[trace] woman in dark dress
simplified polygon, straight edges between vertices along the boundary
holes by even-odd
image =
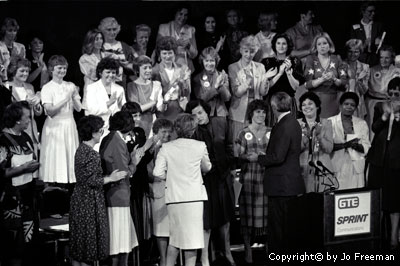
[[[370,149],[368,155],[369,168],[368,185],[372,188],[382,188],[383,204],[383,210],[390,215],[391,226],[390,239],[390,248],[395,249],[399,247],[398,239],[399,235],[400,203],[400,178],[399,174],[400,162],[400,78],[396,77],[391,80],[388,85],[388,90],[389,100],[385,102],[379,102],[375,105],[372,129],[375,135]]]
[[[93,264],[93,262],[105,259],[109,254],[109,231],[108,220],[106,210],[103,185],[111,182],[115,182],[122,179],[126,176],[126,172],[122,171],[114,171],[108,176],[103,177],[102,172],[100,154],[93,149],[94,145],[99,142],[102,134],[104,122],[101,117],[90,115],[81,118],[78,124],[78,131],[81,142],[75,154],[75,171],[77,182],[71,198],[69,223],[70,225],[70,255],[72,259],[72,265],[76,266]]]
[[[292,97],[292,105],[291,112],[296,114],[297,108],[296,100],[294,96],[297,89],[304,81],[302,66],[301,62],[298,58],[290,56],[291,52],[293,48],[293,44],[289,37],[285,34],[276,34],[272,40],[272,48],[275,54],[275,57],[266,58],[261,61],[264,65],[267,72],[269,72],[270,81],[269,86],[269,90],[267,96],[267,102],[270,103],[270,98],[274,93],[280,91],[285,92]],[[268,106],[266,122],[268,126],[272,127],[274,125],[276,118],[273,112],[270,104]]]
[[[208,150],[210,160],[212,164],[212,168],[203,178],[209,200],[204,202],[204,226],[205,244],[202,250],[202,255],[201,260],[203,265],[209,265],[208,258],[208,247],[211,230],[215,230],[218,237],[217,247],[220,246],[223,254],[230,262],[233,266],[235,264],[230,249],[230,240],[229,235],[230,221],[234,213],[234,198],[233,185],[230,173],[229,154],[226,148],[226,141],[227,131],[223,136],[226,138],[221,138],[221,132],[218,132],[218,137],[216,137],[216,132],[209,118],[211,107],[202,100],[194,100],[189,102],[186,108],[186,112],[196,115],[198,119],[198,128],[193,138],[205,142]]]

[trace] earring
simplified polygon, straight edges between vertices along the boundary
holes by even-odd
[[[15,123],[20,124],[20,122],[18,121]]]

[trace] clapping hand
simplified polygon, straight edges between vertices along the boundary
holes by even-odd
[[[128,173],[125,171],[114,170],[110,175],[111,182],[115,182],[123,179],[127,176]]]
[[[224,35],[223,37],[222,35],[217,43],[216,48],[217,51],[221,51],[219,50],[223,47],[225,40],[226,36]]]
[[[271,68],[266,72],[266,78],[269,79],[275,76],[278,72],[277,68],[275,67]]]
[[[38,161],[34,160],[27,162],[21,165],[21,168],[22,166],[24,172],[28,173],[32,173],[36,171],[39,168],[40,164]]]
[[[222,72],[218,74],[217,79],[216,77],[215,88],[219,88],[221,86],[225,79],[227,75],[225,71],[223,69]]]

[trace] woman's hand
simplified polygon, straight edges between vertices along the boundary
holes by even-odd
[[[220,51],[224,44],[226,36],[224,35],[223,37],[222,35],[217,43],[216,48],[217,53],[219,51]]]
[[[258,158],[258,154],[253,152],[252,152],[248,154],[247,153],[246,158],[249,160],[247,161],[253,162],[257,162]]]
[[[32,173],[34,172],[39,168],[40,164],[38,161],[33,160],[28,162],[27,162],[21,165],[22,168],[25,173]]]
[[[266,73],[266,78],[269,79],[275,76],[278,72],[276,67],[272,67],[274,68],[270,68]]]
[[[225,71],[223,69],[222,72],[218,74],[217,79],[216,77],[215,88],[217,89],[221,86],[225,79],[227,75]]]
[[[110,175],[109,177],[111,182],[115,182],[123,179],[127,176],[128,173],[125,171],[114,170]]]
[[[279,68],[279,70],[278,75],[282,75],[285,71],[287,69],[287,65],[284,63],[282,63]]]
[[[131,159],[134,165],[138,165],[139,164],[141,160],[144,155],[145,151],[143,148],[138,148],[138,146],[135,146],[135,147],[131,153]]]

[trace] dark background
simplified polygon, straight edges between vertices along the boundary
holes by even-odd
[[[316,15],[315,22],[322,25],[325,31],[329,33],[335,43],[337,52],[342,55],[344,43],[348,38],[351,25],[360,21],[359,5],[363,2],[357,1],[314,1],[310,2],[292,1],[197,1],[181,2],[159,1],[33,1],[12,1],[0,2],[0,21],[8,16],[17,19],[20,26],[17,41],[25,44],[28,49],[27,40],[32,32],[40,31],[45,38],[45,53],[47,58],[53,54],[63,54],[69,62],[69,71],[65,79],[74,82],[81,87],[83,83],[83,77],[79,70],[78,60],[81,55],[81,46],[85,33],[90,29],[98,26],[99,21],[106,16],[114,16],[121,25],[121,31],[117,38],[131,45],[133,41],[132,29],[135,25],[143,23],[148,24],[152,29],[152,39],[150,48],[154,42],[159,24],[173,20],[175,7],[186,4],[190,10],[188,23],[195,26],[197,30],[201,28],[204,16],[210,12],[218,16],[217,27],[224,28],[224,11],[230,8],[237,8],[243,13],[245,29],[254,34],[258,32],[257,25],[257,18],[260,10],[275,11],[279,14],[277,31],[281,32],[292,26],[299,20],[298,9],[301,5],[310,4],[314,7]],[[400,36],[397,32],[399,25],[400,2],[388,1],[375,2],[377,9],[375,20],[383,22],[387,29],[387,41],[399,50]]]

